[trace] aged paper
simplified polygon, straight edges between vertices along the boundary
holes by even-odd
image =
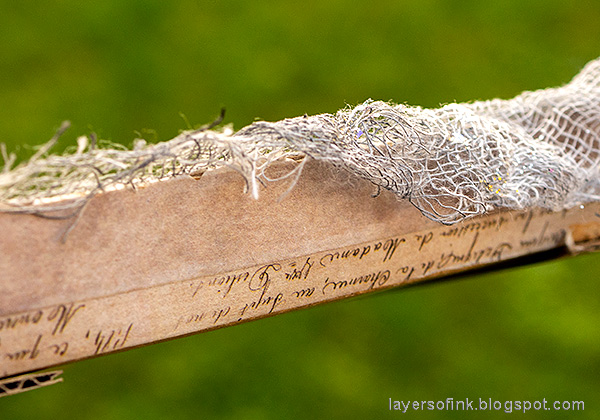
[[[184,178],[153,184],[136,192],[125,190],[102,194],[91,201],[64,244],[59,239],[69,221],[49,220],[27,215],[0,215],[0,230],[5,233],[0,241],[2,285],[0,300],[0,378],[276,314],[324,302],[405,285],[569,245],[585,250],[585,243],[597,239],[600,205],[595,204],[558,212],[535,209],[519,212],[500,212],[446,226],[427,220],[409,204],[384,191],[374,197],[375,190],[369,183],[354,179],[323,165],[310,164],[291,193],[281,199],[288,186],[283,182],[266,185],[257,201],[243,193],[243,182],[236,173],[224,171],[207,174],[198,180]]]

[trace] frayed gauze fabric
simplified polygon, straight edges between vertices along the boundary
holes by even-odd
[[[142,140],[136,140],[131,150],[109,144],[101,147],[91,137],[79,137],[77,151],[59,156],[40,153],[11,170],[7,163],[0,179],[0,211],[37,213],[66,206],[76,208],[101,191],[224,167],[235,169],[246,179],[249,192],[259,199],[259,183],[271,180],[265,171],[275,161],[290,158],[297,163],[287,178],[296,181],[307,159],[323,161],[372,182],[374,186],[392,191],[401,199],[408,200],[426,216],[441,223],[450,224],[497,209],[524,209],[536,207],[559,210],[600,200],[600,58],[589,63],[571,82],[562,87],[526,92],[512,99],[450,104],[434,109],[369,100],[355,107],[347,107],[334,114],[307,115],[274,122],[258,121],[235,132],[231,128],[188,130],[171,140],[156,144],[147,144]],[[65,204],[59,199],[66,196],[76,198]],[[5,162],[11,160],[3,148]]]

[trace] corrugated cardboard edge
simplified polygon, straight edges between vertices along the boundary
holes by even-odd
[[[14,395],[28,391],[37,389],[58,383],[63,381],[63,377],[59,377],[63,372],[61,369],[56,371],[42,372],[38,372],[7,378],[0,380],[0,397]]]

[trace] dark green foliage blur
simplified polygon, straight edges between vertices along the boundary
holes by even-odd
[[[558,0],[462,1],[422,0],[386,1],[194,1],[190,0],[22,1],[0,0],[0,139],[23,160],[34,152],[31,146],[47,141],[63,120],[71,120],[72,127],[62,138],[55,152],[75,143],[76,136],[96,132],[100,137],[130,146],[134,137],[165,141],[187,127],[210,122],[226,107],[226,121],[238,129],[257,118],[269,120],[325,112],[373,98],[432,107],[446,102],[512,97],[521,91],[565,84],[588,61],[600,56],[600,3]],[[464,399],[585,401],[585,412],[529,411],[525,418],[597,418],[600,388],[600,257],[587,256],[364,297],[317,307],[66,366],[63,384],[0,400],[0,419],[59,418],[96,419],[193,419],[372,418],[410,416],[414,418],[482,418],[508,416],[503,412],[388,412],[388,401]]]

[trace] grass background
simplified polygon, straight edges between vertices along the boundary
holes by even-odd
[[[209,1],[107,0],[103,2],[0,0],[0,139],[22,159],[32,154],[31,146],[45,142],[65,118],[72,121],[72,127],[62,138],[57,151],[73,143],[78,135],[96,132],[100,137],[130,145],[136,135],[155,141],[169,139],[188,126],[181,113],[195,126],[213,120],[223,105],[227,108],[226,121],[239,128],[258,118],[271,120],[330,111],[371,98],[431,107],[454,101],[512,97],[519,92],[566,83],[588,61],[600,56],[600,6],[597,2],[553,0],[534,1],[506,0],[496,2],[433,0],[377,1]],[[0,419],[56,418],[105,419],[211,418],[232,419],[324,418],[381,418],[401,415],[388,412],[388,400],[488,399],[503,400],[584,400],[586,412],[528,412],[527,418],[597,418],[600,386],[600,258],[590,255],[335,303],[67,366],[64,384],[0,400]],[[469,413],[410,412],[412,418],[484,418],[507,415],[501,412]]]

